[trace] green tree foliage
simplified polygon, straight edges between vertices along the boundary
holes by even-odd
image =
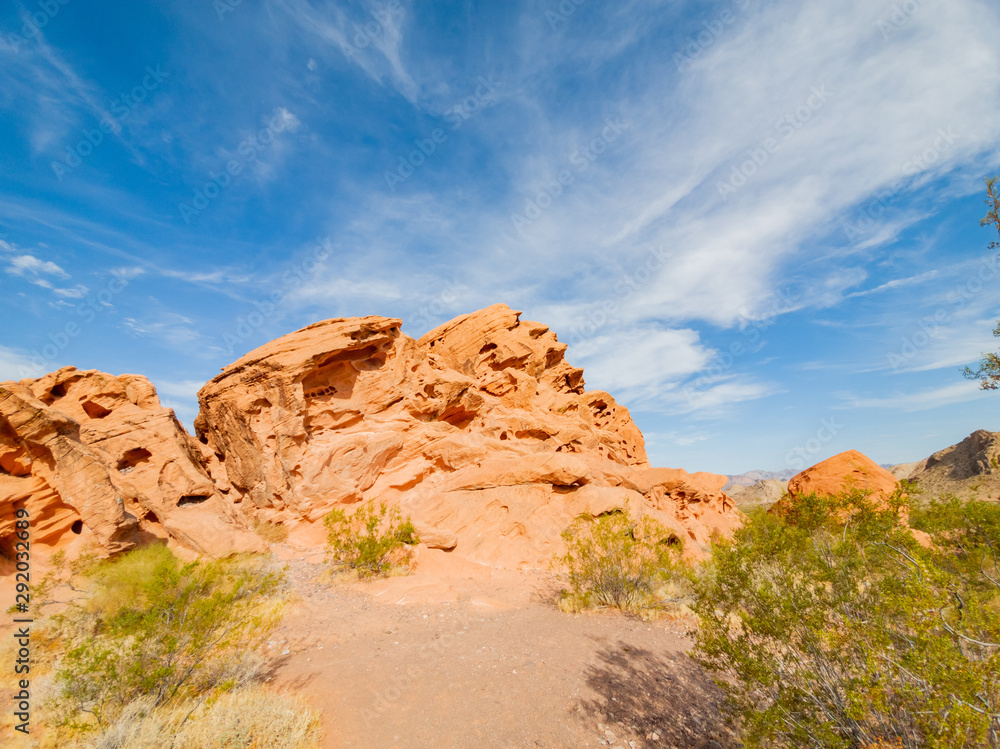
[[[631,612],[656,607],[658,601],[655,594],[665,582],[672,579],[679,568],[681,541],[659,522],[649,517],[636,518],[625,510],[600,515],[596,519],[587,514],[578,518],[562,533],[566,546],[565,554],[555,560],[569,571],[572,608],[584,608],[591,605],[608,606]]]
[[[1000,543],[1000,506],[984,503],[938,505],[914,515],[913,521],[930,533],[931,545],[921,545],[899,517],[904,498],[899,492],[887,506],[855,490],[833,499],[809,497],[792,517],[757,513],[729,540],[719,542],[697,585],[699,598],[694,608],[701,622],[693,654],[706,667],[716,672],[750,747],[923,748],[1000,747],[1000,570],[996,564]]]
[[[1000,388],[1000,356],[996,353],[984,353],[976,369],[966,367],[962,369],[963,375],[968,379],[979,381],[981,389],[992,390]],[[994,226],[1000,235],[1000,193],[998,177],[986,178],[988,211],[986,216],[979,221],[981,226]],[[1000,241],[990,241],[989,249],[1000,249]],[[994,337],[1000,337],[1000,320],[993,332]]]
[[[88,713],[100,728],[115,720],[127,705],[142,699],[155,709],[176,701],[190,703],[192,711],[212,696],[242,685],[259,672],[263,661],[255,652],[280,620],[280,602],[268,598],[280,586],[281,574],[263,570],[259,561],[232,559],[182,564],[164,545],[142,547],[117,559],[96,564],[83,573],[92,580],[91,594],[85,604],[77,604],[55,619],[67,649],[56,670],[57,712],[65,725],[87,728],[93,724],[78,719]]]
[[[353,570],[361,577],[385,576],[393,567],[403,565],[409,556],[408,547],[420,542],[410,518],[403,518],[398,508],[380,503],[377,507],[373,504],[363,505],[349,515],[343,509],[334,509],[324,517],[324,523],[328,532],[328,551],[337,566]]]

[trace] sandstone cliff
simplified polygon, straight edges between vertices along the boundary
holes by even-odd
[[[199,440],[218,457],[217,483],[233,501],[248,506],[251,513],[297,528],[317,521],[334,506],[375,500],[396,503],[414,519],[425,542],[483,564],[513,568],[542,565],[558,547],[560,531],[579,513],[597,514],[628,503],[635,511],[655,514],[696,552],[714,529],[725,533],[739,521],[739,513],[721,490],[726,477],[649,467],[641,434],[626,409],[605,392],[584,390],[583,372],[565,361],[565,347],[544,324],[525,321],[503,304],[455,319],[415,341],[400,332],[401,320],[373,317],[324,321],[277,339],[234,362],[199,392],[201,411],[195,425]]]
[[[217,555],[264,549],[260,539],[242,528],[231,505],[222,498],[206,471],[206,461],[197,444],[181,427],[171,410],[161,406],[151,382],[138,375],[112,375],[66,367],[38,379],[0,383],[0,548],[9,559],[12,549],[15,507],[28,508],[34,550],[66,545],[81,550],[89,541],[105,552],[123,551],[146,539],[158,537],[195,552]]]
[[[598,514],[625,506],[658,517],[694,556],[700,555],[713,532],[728,533],[742,516],[722,490],[727,477],[649,466],[640,432],[628,412],[606,392],[585,390],[582,371],[564,360],[565,347],[544,324],[526,321],[503,304],[452,320],[415,341],[401,332],[401,320],[375,317],[326,320],[277,339],[240,358],[202,388],[195,439],[186,433],[144,377],[63,369],[39,379],[0,384],[0,547],[9,558],[15,506],[30,508],[35,543],[50,547],[91,543],[110,554],[156,536],[194,552],[219,555],[265,547],[246,527],[263,520],[288,526],[293,542],[320,547],[324,540],[321,518],[334,507],[374,501],[396,504],[414,520],[424,546],[450,551],[451,556],[500,568],[542,567],[560,547],[560,532],[580,513]]]

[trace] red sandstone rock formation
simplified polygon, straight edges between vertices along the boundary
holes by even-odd
[[[829,496],[838,494],[848,489],[859,489],[875,496],[887,496],[893,493],[897,486],[897,480],[892,474],[858,451],[848,450],[806,469],[789,480],[788,493],[793,497],[815,494]]]
[[[196,552],[214,555],[265,549],[258,537],[241,528],[230,502],[223,500],[206,471],[207,460],[196,441],[185,432],[170,409],[161,407],[151,382],[138,375],[115,376],[67,367],[38,379],[0,383],[0,551],[10,558],[13,545],[14,509],[22,507],[29,509],[31,547],[37,552],[62,546],[81,551],[90,542],[106,554],[126,550],[145,539],[159,537]]]
[[[251,519],[263,519],[288,525],[299,542],[323,544],[322,517],[334,507],[374,501],[398,504],[414,521],[424,546],[451,552],[451,558],[510,568],[543,566],[560,547],[560,533],[575,517],[624,507],[659,518],[698,557],[713,531],[728,532],[742,516],[722,490],[726,477],[649,466],[641,434],[626,409],[605,392],[584,390],[582,371],[564,361],[565,346],[542,324],[524,321],[502,304],[454,320],[416,340],[401,334],[399,320],[374,317],[322,321],[278,339],[242,357],[201,389],[196,441],[185,432],[145,378],[65,368],[41,378],[0,384],[0,552],[11,557],[15,507],[29,508],[34,547],[82,549],[88,543],[110,554],[158,536],[183,549],[215,556],[266,548],[259,538],[245,529]]]
[[[852,490],[861,490],[877,501],[887,499],[896,490],[898,482],[892,474],[858,451],[849,450],[832,457],[806,469],[789,480],[787,496],[773,504],[768,512],[781,514],[794,505],[797,499],[813,494],[830,497]],[[900,516],[904,523],[908,521],[908,511],[905,506],[900,509]],[[841,518],[849,517],[849,513]]]
[[[336,506],[369,501],[396,503],[413,518],[425,543],[477,562],[508,568],[542,566],[559,547],[561,531],[580,513],[595,515],[624,505],[660,518],[696,555],[714,530],[728,532],[742,517],[721,490],[726,477],[649,467],[641,434],[626,410],[604,391],[585,392],[582,371],[564,361],[565,347],[544,324],[524,321],[505,305],[496,305],[449,322],[416,341],[400,333],[400,320],[375,317],[328,320],[304,328],[256,349],[226,368],[199,392],[201,411],[195,423],[199,441],[219,459],[210,466],[219,490],[250,514],[304,531]]]

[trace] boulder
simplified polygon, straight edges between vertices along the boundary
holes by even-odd
[[[863,454],[856,450],[848,450],[825,460],[803,471],[790,479],[788,483],[788,492],[791,497],[806,496],[813,493],[825,496],[832,496],[850,489],[860,489],[874,496],[889,496],[895,491],[898,483],[896,477]]]

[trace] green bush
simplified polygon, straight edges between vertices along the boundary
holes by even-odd
[[[1000,536],[1000,508],[982,503],[929,508],[913,515],[913,522],[932,534],[932,547],[921,546],[900,519],[901,492],[888,505],[875,503],[861,491],[830,499],[809,497],[790,515],[779,517],[758,511],[730,540],[718,542],[697,583],[699,627],[693,654],[705,666],[715,672],[750,747],[998,747],[1000,743],[1000,574],[996,563]]]
[[[414,545],[419,542],[413,525],[409,518],[403,518],[398,508],[380,503],[377,508],[374,504],[363,505],[349,515],[343,509],[334,509],[324,517],[324,523],[328,532],[327,538],[329,554],[337,566],[355,571],[361,577],[384,576],[395,567],[403,566],[409,557],[409,550],[405,547]]]
[[[578,518],[562,533],[566,546],[565,554],[555,560],[567,569],[572,590],[564,596],[564,608],[575,610],[594,605],[608,606],[631,612],[656,608],[661,602],[655,594],[669,581],[676,578],[681,542],[659,522],[649,517],[635,518],[626,511],[614,511],[594,518],[587,514]]]
[[[264,570],[258,560],[234,559],[182,564],[164,545],[149,545],[114,560],[99,563],[82,572],[91,582],[86,603],[76,604],[54,620],[66,651],[55,668],[55,723],[77,730],[104,727],[115,720],[127,705],[145,699],[153,709],[184,701],[193,709],[212,696],[242,686],[260,677],[266,662],[256,651],[280,620],[281,602],[273,597],[281,582],[281,574]],[[80,720],[88,714],[93,720]]]

